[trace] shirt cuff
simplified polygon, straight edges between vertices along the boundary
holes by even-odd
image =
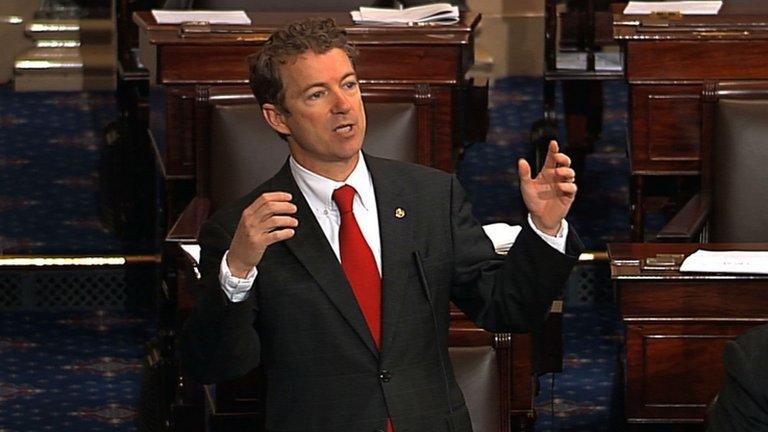
[[[530,214],[528,214],[528,222],[533,231],[539,235],[542,239],[552,247],[561,253],[565,253],[567,234],[568,236],[568,224],[566,220],[562,218],[560,230],[555,236],[550,235],[538,229],[533,222]]]
[[[219,280],[221,288],[232,302],[241,302],[248,298],[251,289],[258,273],[256,267],[252,268],[245,278],[240,278],[232,275],[227,263],[228,250],[223,257],[220,265]]]

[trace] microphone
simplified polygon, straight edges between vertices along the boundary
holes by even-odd
[[[424,290],[425,296],[429,305],[433,323],[433,330],[435,338],[436,347],[443,377],[446,396],[446,400],[449,414],[453,414],[454,411],[451,404],[449,386],[449,381],[441,348],[437,342],[439,339],[437,318],[435,313],[435,309],[427,280],[420,255],[418,251],[414,251],[414,256],[417,270],[421,284]]]

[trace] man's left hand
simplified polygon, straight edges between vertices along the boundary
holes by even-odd
[[[575,182],[575,172],[570,166],[571,162],[568,156],[559,152],[557,141],[550,141],[543,168],[535,178],[531,178],[531,168],[527,161],[521,158],[518,163],[521,191],[524,201],[534,223],[539,230],[551,235],[556,235],[560,229],[562,220],[568,212],[574,200],[577,190]]]

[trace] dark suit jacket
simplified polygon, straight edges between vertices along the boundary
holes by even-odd
[[[524,331],[544,320],[553,298],[561,292],[581,246],[574,232],[568,238],[568,256],[558,253],[526,226],[505,259],[495,254],[491,243],[471,213],[470,206],[457,180],[449,174],[421,166],[365,156],[376,192],[382,249],[382,352],[375,346],[340,264],[291,175],[288,164],[274,177],[237,202],[216,213],[202,228],[199,237],[201,245],[202,294],[198,309],[188,321],[181,339],[182,361],[188,373],[204,382],[215,382],[245,374],[261,361],[267,377],[266,416],[269,431],[371,431],[384,429],[387,418],[391,418],[396,432],[471,431],[469,416],[448,359],[449,300],[453,302],[482,327],[492,331]],[[251,296],[242,303],[230,303],[218,285],[219,263],[231,240],[243,209],[265,191],[287,191],[293,195],[299,221],[295,237],[266,249]],[[396,208],[405,209],[405,218],[395,218]]]
[[[768,325],[762,325],[747,332],[727,344],[724,353],[724,362],[726,374],[723,384],[716,401],[708,413],[708,432],[717,432],[768,431]]]

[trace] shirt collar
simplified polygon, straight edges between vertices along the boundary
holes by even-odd
[[[345,184],[352,186],[356,191],[360,202],[366,210],[372,208],[371,203],[375,199],[372,181],[363,156],[361,152],[356,166],[344,182],[338,182],[315,173],[302,166],[291,156],[289,160],[291,172],[311,208],[321,211],[326,210],[336,210],[336,206],[332,199],[333,191]]]

